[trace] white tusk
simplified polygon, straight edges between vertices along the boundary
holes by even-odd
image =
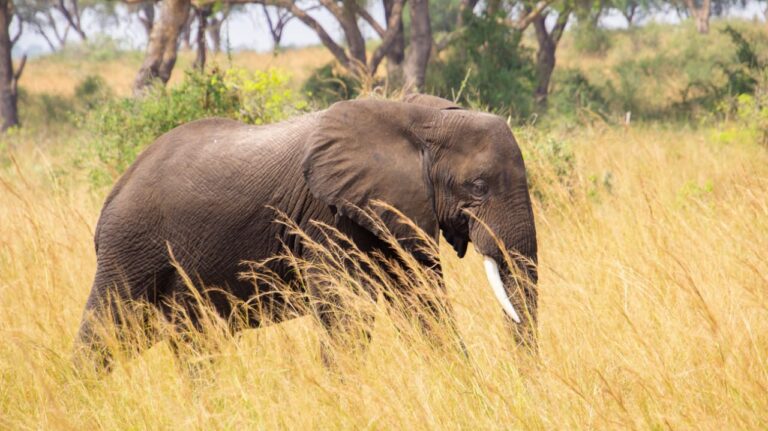
[[[520,324],[521,320],[519,316],[515,310],[506,293],[502,282],[497,264],[493,258],[484,255],[484,264],[488,280],[497,299],[508,316],[517,323]]]

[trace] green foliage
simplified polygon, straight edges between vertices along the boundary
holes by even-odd
[[[30,94],[23,88],[19,88],[18,103],[19,113],[22,123],[31,123],[42,126],[47,127],[67,122],[70,118],[71,113],[73,109],[73,101],[64,97],[45,93],[37,94]]]
[[[553,134],[531,126],[514,129],[515,135],[519,142],[525,142],[521,147],[523,151],[531,194],[542,202],[547,200],[546,191],[554,189],[564,190],[570,194],[575,183],[575,155],[570,144],[566,141],[555,137]]]
[[[530,50],[520,45],[521,33],[510,29],[493,17],[469,15],[466,22],[467,28],[452,46],[444,59],[436,59],[428,71],[427,86],[435,94],[452,99],[459,88],[465,87],[458,98],[461,103],[484,106],[503,115],[510,115],[515,118],[520,119],[527,117],[534,109],[533,90],[535,86],[535,77],[534,66]]]
[[[432,0],[430,3],[430,21],[432,32],[436,34],[449,32],[455,29],[459,11],[460,9],[460,0]]]
[[[183,82],[178,86],[168,89],[158,85],[152,88],[144,97],[136,99],[131,98],[115,99],[86,114],[81,120],[82,127],[92,135],[84,143],[84,160],[95,161],[95,165],[89,166],[94,183],[99,184],[110,182],[128,167],[142,149],[162,134],[180,125],[197,119],[216,116],[236,119],[252,124],[264,124],[278,121],[297,111],[305,108],[305,103],[297,99],[287,87],[287,76],[274,70],[250,72],[238,69],[223,71],[215,69],[208,73],[188,72]]]
[[[556,69],[553,78],[552,94],[548,101],[550,111],[556,113],[558,118],[564,118],[570,120],[574,120],[584,113],[598,114],[603,117],[608,106],[600,88],[591,83],[583,73],[577,69],[567,68],[569,69]]]
[[[360,89],[360,83],[346,72],[335,67],[335,63],[331,62],[315,70],[305,82],[302,88],[302,92],[316,105],[320,107],[324,107],[338,101],[352,99],[358,96]]]
[[[585,23],[580,23],[573,29],[574,45],[575,49],[579,52],[587,54],[599,55],[603,55],[607,52],[611,45],[610,32],[606,29]]]
[[[768,41],[764,36],[746,26],[724,25],[720,31],[713,31],[704,41],[693,26],[665,26],[653,24],[629,30],[604,30],[610,34],[613,45],[605,55],[608,60],[592,68],[580,68],[580,73],[555,70],[550,101],[551,113],[573,118],[573,113],[585,108],[603,114],[603,118],[618,117],[628,111],[632,112],[633,118],[644,119],[683,120],[706,117],[729,106],[731,110],[735,109],[736,97],[740,94],[755,94],[764,69],[760,53],[765,51]],[[578,28],[573,40],[578,42]]]
[[[735,106],[728,106],[727,109],[732,120],[725,123],[725,127],[716,133],[715,139],[721,142],[731,144],[758,143],[764,146],[768,147],[768,95],[758,91],[757,95],[741,94],[736,99]]]
[[[93,109],[112,98],[112,92],[106,81],[100,75],[88,75],[76,85],[74,95],[76,101],[88,110]]]
[[[142,59],[142,52],[130,49],[126,42],[104,34],[96,34],[90,37],[88,41],[80,43],[69,44],[61,50],[50,55],[54,58],[65,61],[73,61],[99,63],[104,63],[124,58],[132,58],[138,60]]]

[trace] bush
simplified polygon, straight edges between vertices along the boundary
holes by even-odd
[[[575,120],[581,113],[585,111],[605,117],[605,113],[609,108],[600,88],[592,84],[580,70],[568,68],[556,70],[553,77],[552,94],[548,100],[550,110],[560,118]]]
[[[756,95],[743,94],[737,97],[733,106],[728,106],[729,115],[732,117],[732,121],[726,122],[727,126],[717,134],[716,139],[723,142],[731,144],[740,144],[745,142],[756,143],[768,147],[768,96],[759,91]]]
[[[58,95],[53,95],[45,93],[37,94],[32,94],[28,92],[23,88],[19,88],[18,103],[19,114],[22,125],[26,123],[30,123],[47,127],[54,125],[59,125],[70,120],[73,106],[72,100]]]
[[[535,70],[530,50],[520,45],[521,35],[520,31],[512,31],[493,17],[468,15],[466,24],[467,28],[451,48],[444,58],[435,60],[428,70],[427,86],[435,94],[451,99],[458,95],[458,100],[466,105],[486,107],[502,115],[522,119],[530,115],[534,108],[533,94],[535,86]]]
[[[112,91],[106,82],[101,76],[95,75],[88,75],[76,85],[74,93],[75,99],[77,102],[87,110],[93,109],[111,99],[112,95]]]
[[[527,126],[513,130],[521,145],[526,166],[529,186],[532,196],[542,202],[547,202],[549,193],[558,193],[571,194],[575,183],[575,155],[569,143],[537,128]]]
[[[201,118],[217,116],[240,120],[252,124],[265,124],[281,120],[293,113],[304,109],[306,104],[295,97],[287,87],[287,76],[276,71],[252,72],[235,69],[224,71],[215,69],[208,73],[188,72],[185,79],[179,86],[168,89],[158,85],[152,88],[142,99],[127,98],[111,100],[83,116],[79,121],[89,135],[84,144],[83,160],[93,161],[89,167],[93,182],[97,185],[111,182],[130,165],[141,150],[162,134],[182,124]]]
[[[337,101],[353,99],[359,95],[360,91],[360,83],[347,73],[337,68],[334,61],[317,69],[313,72],[304,84],[301,91],[312,101],[317,105],[321,107],[325,107]]]
[[[604,55],[611,46],[610,34],[608,30],[584,23],[579,23],[574,30],[574,46],[577,51],[588,54],[600,55]]]
[[[578,25],[565,35],[563,57],[572,57],[567,63],[583,65],[581,78],[569,72],[555,71],[550,102],[559,98],[567,104],[574,104],[574,93],[583,95],[583,86],[587,85],[602,97],[606,118],[615,117],[631,110],[633,119],[663,121],[701,119],[721,111],[724,103],[730,105],[732,114],[738,94],[755,94],[768,60],[765,54],[768,43],[768,35],[754,25],[734,20],[729,22],[713,22],[712,32],[705,38],[698,34],[693,25],[674,25],[652,24],[627,30],[600,30],[610,36],[611,46],[603,61],[582,60],[579,56],[574,57],[569,47],[581,43]],[[566,106],[562,104],[553,112],[560,113],[574,111]]]

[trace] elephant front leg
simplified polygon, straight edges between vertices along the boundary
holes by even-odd
[[[450,303],[446,298],[444,285],[441,280],[438,293],[431,292],[418,298],[417,317],[422,333],[425,337],[432,345],[440,350],[449,351],[460,351],[464,356],[468,356],[467,349],[458,329],[453,309]]]
[[[324,329],[325,333],[320,342],[321,356],[324,365],[329,368],[336,368],[339,362],[338,357],[340,353],[363,353],[369,345],[375,318],[375,300],[371,289],[363,288],[363,292],[355,292],[350,286],[340,286],[337,280],[329,280],[317,271],[310,271],[308,282],[313,312]]]

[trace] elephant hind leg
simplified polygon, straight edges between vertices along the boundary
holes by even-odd
[[[104,265],[99,264],[92,288],[84,310],[75,345],[74,358],[75,366],[79,369],[91,368],[98,372],[108,372],[112,369],[115,355],[118,351],[132,356],[149,347],[157,341],[157,335],[152,323],[152,319],[157,309],[156,305],[157,291],[165,289],[168,280],[172,273],[172,268],[163,269],[144,276],[127,277],[116,271],[105,270]]]

